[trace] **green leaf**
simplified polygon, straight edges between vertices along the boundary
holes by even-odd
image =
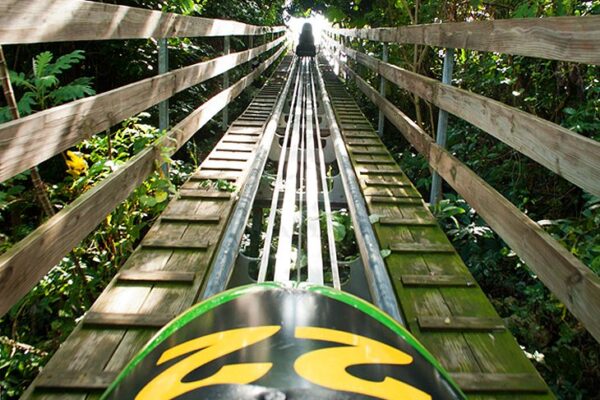
[[[34,74],[37,79],[43,76],[48,75],[49,72],[47,70],[53,58],[53,54],[49,51],[45,51],[37,55],[34,60]]]
[[[389,249],[381,249],[380,252],[381,255],[384,259],[390,256],[391,254],[391,250]]]
[[[158,191],[154,197],[157,203],[160,203],[165,201],[168,197],[168,193],[163,191],[160,191],[159,193]]]
[[[61,87],[53,91],[50,95],[53,104],[56,105],[81,98],[85,97],[87,95],[94,95],[95,91],[88,84],[90,80],[89,78],[80,78],[72,83]]]
[[[337,242],[341,242],[344,238],[346,235],[346,228],[344,224],[339,222],[334,219],[333,221],[332,219],[332,225],[334,236],[335,241]]]
[[[48,74],[57,75],[61,74],[63,71],[67,70],[84,59],[85,58],[83,50],[76,50],[68,54],[59,57],[55,63],[48,66]]]

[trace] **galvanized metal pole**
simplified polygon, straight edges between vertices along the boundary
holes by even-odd
[[[161,74],[167,73],[169,69],[169,63],[167,42],[167,38],[159,38],[158,41],[158,73]],[[165,100],[159,103],[159,130],[168,130],[170,124],[169,119],[169,100]]]
[[[438,124],[436,134],[436,143],[445,148],[447,137],[448,115],[447,111],[440,109],[438,117]],[[454,49],[447,47],[444,59],[442,81],[445,84],[451,84],[452,78],[454,58]],[[430,204],[433,205],[437,204],[441,198],[441,178],[434,170],[432,177],[432,181],[430,197]]]
[[[228,112],[228,106],[225,106],[222,112],[222,130],[226,130],[228,126],[229,113]],[[225,35],[224,40],[224,49],[223,53],[225,55],[230,53],[230,37]],[[230,84],[229,79],[229,71],[226,71],[223,75],[223,90],[229,87]]]
[[[381,138],[383,136],[384,130],[385,116],[384,112],[380,110],[379,112],[378,125],[378,134]],[[380,89],[379,91],[381,96],[385,98],[387,82],[385,78],[382,75],[380,78]],[[382,61],[387,63],[388,59],[388,47],[387,43],[382,43]]]

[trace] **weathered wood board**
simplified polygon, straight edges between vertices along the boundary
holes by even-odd
[[[362,125],[369,123],[355,105],[353,114],[339,112],[339,104],[345,111],[351,98],[329,67],[322,64],[325,82],[349,153],[370,214],[379,216],[379,221],[374,226],[381,249],[392,249],[391,255],[385,259],[402,311],[411,331],[451,374],[468,396],[480,399],[508,398],[531,399],[548,399],[554,397],[534,367],[526,357],[458,255],[455,251],[423,201],[414,202],[374,202],[368,194],[373,190],[388,190],[388,198],[412,200],[418,192],[396,163],[375,164],[365,163],[365,159],[393,161],[393,157],[386,149],[372,128],[362,134],[371,135],[368,139],[348,139],[350,130],[344,128],[348,119],[355,121],[363,117]],[[401,187],[404,192],[395,192]]]
[[[220,195],[201,197],[177,197],[171,201],[159,220],[153,225],[140,245],[122,268],[120,274],[114,278],[73,332],[45,367],[22,398],[45,399],[95,399],[114,379],[120,371],[163,324],[195,303],[202,288],[203,282],[220,238],[226,226],[240,187],[244,184],[248,168],[236,171],[211,169],[215,179],[225,174],[229,175],[236,190],[221,198],[221,192],[207,181],[191,190],[201,193]],[[286,56],[263,90],[259,92],[252,104],[270,104],[265,101],[281,90],[289,73],[291,58]],[[167,243],[176,242],[203,244],[207,246],[177,246],[167,247],[146,246],[148,242]],[[230,135],[228,130],[206,159],[220,153],[224,143]],[[252,126],[260,134],[271,115],[266,113],[264,117],[255,117],[254,121],[262,121],[262,126]],[[254,154],[254,150],[241,153],[246,155],[245,166],[249,167]],[[203,171],[204,162],[188,182],[199,182],[197,178]],[[273,105],[263,105],[261,109],[272,111]],[[185,221],[181,216],[189,216],[189,221]],[[229,161],[221,161],[224,166]],[[235,160],[236,165],[243,161]]]

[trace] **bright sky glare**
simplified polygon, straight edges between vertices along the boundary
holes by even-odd
[[[322,29],[331,25],[324,16],[320,15],[313,15],[308,18],[301,18],[291,17],[287,24],[291,31],[293,42],[294,40],[294,47],[297,45],[301,31],[302,31],[302,27],[306,22],[311,23],[312,27],[313,34],[315,41],[315,45],[318,46],[321,40]]]

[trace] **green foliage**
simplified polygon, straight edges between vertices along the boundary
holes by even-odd
[[[53,63],[53,54],[48,51],[38,54],[33,61],[33,71],[28,75],[10,71],[10,80],[15,87],[25,91],[18,101],[18,108],[21,116],[26,116],[35,111],[41,110],[90,95],[96,94],[91,85],[92,79],[88,77],[77,78],[66,84],[61,84],[59,78],[64,72],[85,59],[83,50],[76,50],[68,54],[61,56]],[[0,111],[0,123],[11,120],[8,107],[2,107]]]
[[[92,299],[98,296],[131,253],[152,222],[165,208],[169,197],[190,173],[192,167],[179,161],[171,161],[169,178],[156,171],[122,203],[77,247],[54,268],[18,303],[0,321],[0,336],[4,335],[52,354],[75,326],[77,319],[89,308]],[[120,129],[111,134],[96,135],[77,146],[77,154],[90,166],[75,176],[65,173],[62,180],[49,187],[52,203],[60,207],[69,203],[102,180],[162,135],[157,129],[142,122],[149,114],[141,114],[122,123]],[[0,343],[0,384],[2,392],[17,397],[26,387],[49,357],[26,351]],[[26,175],[22,174],[0,185],[0,221],[24,218],[30,211],[33,200],[30,185]],[[0,236],[6,240],[1,244],[4,251],[32,230],[40,222],[33,219],[16,224],[1,224]],[[86,282],[77,274],[73,256],[84,271]]]

